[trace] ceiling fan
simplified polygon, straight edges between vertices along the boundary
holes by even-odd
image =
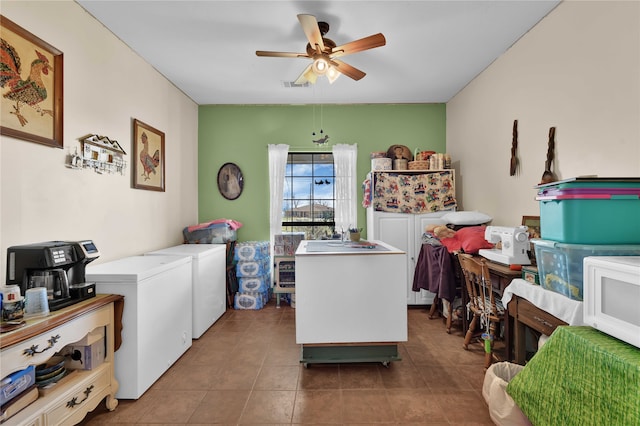
[[[306,14],[298,14],[298,19],[309,42],[306,47],[306,53],[279,52],[267,51],[256,51],[256,56],[271,57],[300,58],[311,58],[313,63],[309,64],[295,82],[295,84],[315,83],[318,76],[326,75],[330,83],[334,82],[341,73],[357,81],[362,79],[366,73],[336,58],[386,45],[386,40],[383,34],[379,33],[338,46],[332,40],[323,37],[329,30],[329,24],[325,22],[318,22],[315,16]]]

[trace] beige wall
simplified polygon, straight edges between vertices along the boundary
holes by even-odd
[[[58,239],[93,239],[102,253],[99,263],[180,243],[182,227],[197,222],[197,153],[198,107],[72,1],[2,1],[2,14],[64,52],[64,150],[55,149],[7,137],[0,137],[0,272],[4,281],[7,246]],[[538,215],[534,185],[538,183],[544,167],[549,126],[556,126],[556,171],[562,179],[587,174],[606,176],[640,176],[640,2],[575,2],[564,2],[447,104],[447,147],[456,165],[458,195],[464,209],[487,211],[498,225],[518,224],[522,215]],[[93,132],[118,140],[131,155],[131,122],[134,117],[166,133],[166,193],[131,189],[131,163],[124,175],[99,175],[89,170],[77,171],[63,167],[68,150],[79,146],[77,138]],[[510,177],[508,171],[513,119],[519,119],[519,154],[521,165],[519,176]]]
[[[539,181],[544,170],[549,128],[556,126],[556,149],[555,172],[563,179],[584,175],[640,177],[640,2],[612,1],[595,2],[583,1],[565,1],[560,5],[458,94],[447,105],[447,148],[456,162],[458,196],[464,209],[484,211],[494,217],[493,225],[519,225],[522,215],[539,215],[539,208],[534,187]],[[513,119],[518,119],[520,172],[516,177],[508,176]]]
[[[71,1],[11,2],[2,1],[2,15],[36,35],[64,53],[64,150],[2,136],[0,140],[0,270],[3,285],[6,271],[6,248],[12,245],[54,240],[93,239],[102,254],[96,262],[102,262],[182,243],[182,227],[197,223],[197,105],[176,88],[75,3]],[[134,117],[165,133],[166,171],[166,192],[145,191],[131,188],[132,121]],[[78,137],[94,133],[105,135],[118,141],[127,153],[128,166],[125,175],[98,174],[90,170],[73,170],[65,167],[65,156],[79,146]]]

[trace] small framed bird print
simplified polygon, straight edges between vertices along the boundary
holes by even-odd
[[[140,189],[165,192],[165,134],[162,132],[134,118],[133,129],[133,172],[133,188]]]
[[[2,71],[0,77],[1,96],[0,101],[0,134],[57,148],[63,148],[63,53],[5,17],[0,15],[0,34],[1,42],[0,67]]]

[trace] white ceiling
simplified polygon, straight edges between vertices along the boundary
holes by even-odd
[[[198,104],[234,104],[391,103],[439,103],[448,101],[555,7],[560,1],[531,0],[504,1],[300,1],[148,1],[76,0],[79,4]],[[323,78],[310,87],[285,87],[285,83],[294,81],[308,64],[310,59],[257,57],[255,50],[304,52],[307,40],[296,17],[301,13],[315,15],[318,21],[329,22],[330,30],[325,36],[339,45],[380,32],[385,35],[387,42],[385,46],[340,58],[368,74],[359,82],[342,75],[332,86]]]

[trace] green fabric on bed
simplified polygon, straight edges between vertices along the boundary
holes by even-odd
[[[560,326],[525,367],[507,386],[507,392],[530,420],[535,425],[640,425],[640,349],[590,327],[580,326]]]

